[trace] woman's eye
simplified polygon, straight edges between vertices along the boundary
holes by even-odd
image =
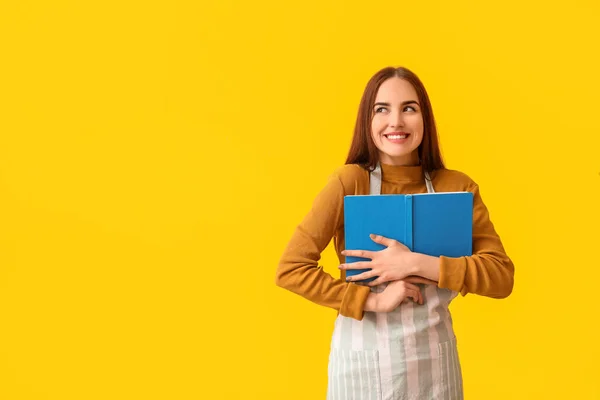
[[[379,107],[375,109],[375,112],[378,113],[384,112],[387,109],[384,107]]]
[[[413,111],[413,112],[417,110],[412,106],[408,106],[406,107],[405,107],[404,111]]]

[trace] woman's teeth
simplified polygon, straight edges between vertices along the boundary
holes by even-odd
[[[387,135],[385,136],[389,139],[395,140],[407,138],[409,136],[406,134],[402,135]]]

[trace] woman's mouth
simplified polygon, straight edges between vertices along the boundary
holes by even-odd
[[[410,135],[409,133],[403,132],[395,132],[391,133],[382,135],[389,141],[393,143],[401,143],[405,142]]]

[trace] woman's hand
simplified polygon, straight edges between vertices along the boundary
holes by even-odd
[[[423,305],[424,300],[419,287],[403,280],[397,280],[399,281],[390,282],[386,287],[383,292],[377,293],[371,293],[367,299],[364,309],[365,311],[384,312],[390,312],[394,310],[403,302],[411,298],[414,302]]]
[[[413,254],[410,249],[398,241],[377,235],[369,235],[374,242],[387,246],[383,250],[374,252],[359,250],[346,250],[341,252],[341,255],[372,259],[369,261],[361,261],[349,264],[343,264],[338,267],[343,270],[364,269],[370,269],[370,270],[354,276],[347,278],[347,281],[358,281],[377,276],[378,278],[373,281],[368,283],[369,286],[375,286],[385,282],[395,281],[403,279],[415,272],[414,266],[410,265],[409,258]]]

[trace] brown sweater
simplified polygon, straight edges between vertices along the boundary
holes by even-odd
[[[335,279],[318,265],[322,252],[332,239],[341,265],[345,259],[340,253],[345,247],[343,219],[343,198],[347,195],[369,195],[369,172],[358,165],[344,165],[333,174],[324,188],[315,199],[311,210],[297,227],[282,256],[276,272],[276,284],[321,305],[336,309],[342,315],[361,320],[364,314],[363,310],[370,288],[345,281],[345,272]],[[431,176],[435,192],[471,191],[474,195],[473,224],[473,256],[457,258],[440,257],[440,278],[437,286],[460,292],[463,296],[470,293],[496,298],[505,298],[511,293],[513,287],[514,265],[507,255],[490,219],[488,211],[481,198],[478,185],[466,175],[457,171],[444,169],[435,171]],[[383,164],[381,194],[410,194],[427,192],[421,166],[394,166]]]

